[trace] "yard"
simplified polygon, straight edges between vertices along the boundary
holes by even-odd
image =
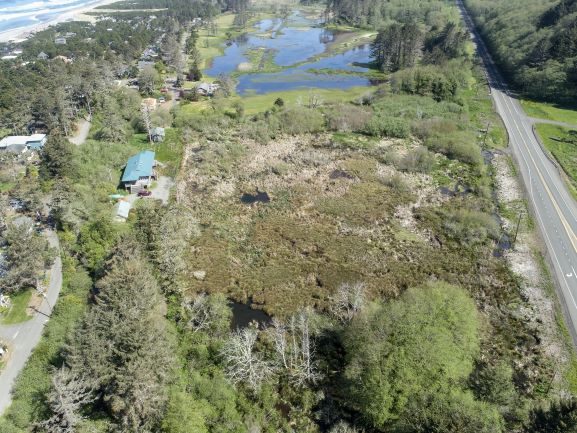
[[[17,324],[28,320],[32,318],[28,311],[28,306],[30,303],[33,291],[30,289],[10,297],[11,301],[11,306],[7,308],[4,312],[0,313],[0,323],[6,325]]]
[[[538,102],[526,100],[522,100],[521,104],[528,116],[533,118],[550,120],[567,123],[573,125],[577,125],[577,107],[564,107],[542,102]]]
[[[135,153],[144,150],[155,150],[155,159],[165,165],[161,170],[161,173],[173,178],[175,177],[179,167],[182,154],[182,146],[181,131],[175,128],[165,128],[165,137],[164,141],[160,143],[150,144],[146,133],[137,133],[132,135],[128,143],[135,149]]]

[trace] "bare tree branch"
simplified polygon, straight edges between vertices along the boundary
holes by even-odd
[[[330,309],[333,315],[343,322],[348,322],[359,312],[366,306],[366,289],[364,283],[357,283],[353,284],[345,283],[339,287],[334,295],[330,299]]]
[[[246,328],[235,332],[229,340],[224,345],[222,352],[224,358],[226,374],[233,383],[244,383],[253,390],[258,390],[263,382],[266,381],[273,371],[269,363],[262,359],[255,350],[255,346],[258,336],[258,331],[253,328]]]

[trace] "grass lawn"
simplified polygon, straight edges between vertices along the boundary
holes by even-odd
[[[308,89],[269,93],[261,95],[254,95],[242,97],[240,101],[244,104],[247,115],[265,111],[271,108],[277,98],[284,99],[285,105],[292,106],[296,105],[300,101],[306,105],[310,94],[319,95],[323,102],[344,102],[353,100],[372,90],[363,86],[359,87],[353,87],[345,90],[339,89]]]
[[[29,320],[32,316],[28,315],[27,310],[28,305],[30,301],[32,294],[32,290],[27,290],[16,295],[11,297],[12,306],[2,315],[1,323],[7,325],[20,323]]]
[[[565,172],[570,177],[573,188],[577,187],[577,143],[571,143],[569,140],[573,137],[570,137],[570,129],[554,125],[544,124],[536,124],[536,130],[544,145],[560,164]]]
[[[522,99],[521,104],[529,117],[544,119],[568,123],[570,124],[577,125],[577,107],[573,110],[566,107],[560,107],[552,104],[530,101]]]
[[[155,151],[155,159],[166,165],[165,166],[161,173],[173,178],[176,176],[182,155],[182,142],[180,136],[180,132],[174,128],[165,128],[165,139],[162,143],[150,144],[146,133],[138,133],[131,136],[129,143],[140,151],[151,149]]]
[[[244,105],[245,113],[250,115],[266,111],[272,107],[276,99],[280,98],[284,100],[286,106],[295,106],[300,101],[306,106],[310,94],[319,95],[323,102],[327,103],[334,102],[342,102],[351,101],[371,91],[371,88],[361,86],[359,87],[353,87],[345,90],[339,89],[306,89],[289,91],[275,92],[259,95],[237,96],[226,99],[225,103],[227,107],[232,107],[233,103],[240,102]],[[210,108],[210,103],[208,99],[181,105],[181,110],[185,113],[196,113],[201,112]]]
[[[6,192],[11,190],[15,185],[15,183],[9,182],[1,182],[0,180],[0,193]]]

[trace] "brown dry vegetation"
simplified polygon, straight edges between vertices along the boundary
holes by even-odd
[[[418,285],[429,279],[441,279],[472,287],[485,283],[492,291],[504,282],[481,277],[476,266],[478,249],[455,248],[434,230],[442,212],[450,207],[448,201],[475,201],[473,197],[445,197],[439,192],[437,182],[429,175],[400,172],[391,165],[383,164],[380,156],[387,151],[402,155],[413,150],[415,143],[403,140],[378,142],[356,148],[344,147],[327,134],[281,138],[263,146],[254,142],[231,139],[228,144],[206,143],[193,152],[184,170],[187,174],[179,189],[186,189],[185,198],[205,228],[191,249],[190,291],[223,291],[238,299],[251,298],[271,313],[283,315],[295,311],[299,306],[311,304],[324,309],[328,297],[341,283],[363,281],[374,295],[395,296],[406,287]],[[436,155],[444,175],[457,183],[465,165],[448,162],[444,156]],[[242,204],[239,196],[257,191],[267,191],[271,199],[270,203]],[[486,275],[503,274],[502,263],[492,259],[490,249],[482,265],[492,272],[482,272]],[[200,282],[191,276],[195,270],[207,271],[206,278]]]

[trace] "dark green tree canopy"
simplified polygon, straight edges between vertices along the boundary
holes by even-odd
[[[494,432],[501,431],[498,414],[489,405],[475,401],[472,395],[460,386],[473,370],[474,360],[479,350],[479,318],[474,303],[465,291],[457,287],[442,283],[407,290],[399,299],[383,305],[377,305],[365,314],[358,317],[347,332],[346,347],[349,359],[346,375],[354,398],[350,400],[368,425],[381,431]]]

